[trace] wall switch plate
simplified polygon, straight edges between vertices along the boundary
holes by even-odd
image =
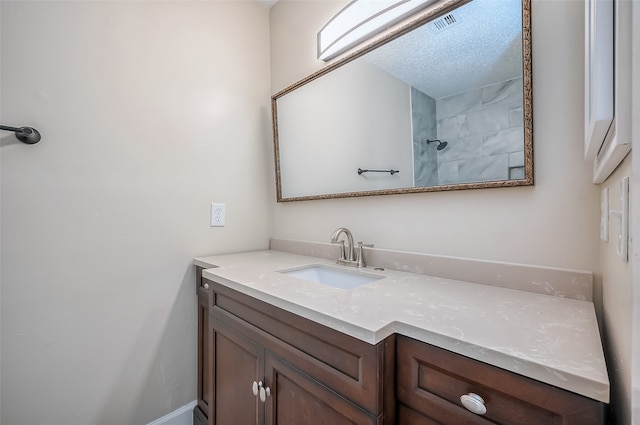
[[[607,187],[601,191],[601,212],[600,233],[600,237],[602,241],[609,242],[609,188]]]
[[[609,210],[609,215],[619,221],[619,231],[617,237],[617,254],[621,257],[623,261],[628,261],[629,235],[629,210],[630,206],[629,197],[629,182],[630,178],[627,176],[620,181],[620,210]]]
[[[221,227],[225,226],[226,214],[226,205],[222,203],[211,203],[211,212],[210,223],[211,227]]]
[[[620,216],[620,233],[618,239],[618,248],[617,252],[624,262],[628,261],[629,231],[629,215],[630,211],[629,190],[629,183],[630,179],[628,175],[622,178],[620,185],[620,201],[621,205]]]

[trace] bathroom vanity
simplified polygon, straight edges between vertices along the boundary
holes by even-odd
[[[366,273],[380,274],[380,279],[354,289],[337,289],[298,278],[284,272],[310,265],[334,266],[329,260],[275,251],[261,251],[196,259],[198,303],[198,405],[194,411],[194,424],[401,424],[535,424],[590,425],[603,424],[604,403],[608,402],[609,385],[591,303],[396,271],[367,269]]]

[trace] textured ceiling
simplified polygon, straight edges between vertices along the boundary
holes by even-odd
[[[436,29],[435,21],[427,24],[385,45],[366,55],[366,59],[433,98],[438,99],[479,87],[513,78],[522,75],[522,36],[521,25],[522,13],[520,0],[474,0],[453,11],[457,23],[440,30]]]

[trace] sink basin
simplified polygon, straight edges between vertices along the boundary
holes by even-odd
[[[340,268],[323,265],[311,265],[302,267],[278,271],[278,272],[306,280],[337,288],[346,289],[352,289],[380,279],[384,278],[385,276],[354,270],[347,270]]]

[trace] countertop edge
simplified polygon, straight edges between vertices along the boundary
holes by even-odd
[[[263,301],[371,344],[376,344],[393,333],[406,336],[502,369],[605,403],[609,402],[610,385],[607,378],[599,381],[556,369],[534,361],[503,353],[484,346],[461,340],[425,328],[421,328],[399,321],[388,322],[374,330],[366,329],[351,323],[267,293],[252,287],[217,274],[225,269],[211,263],[213,257],[200,257],[193,260],[194,265],[205,268],[204,276],[239,292]]]

